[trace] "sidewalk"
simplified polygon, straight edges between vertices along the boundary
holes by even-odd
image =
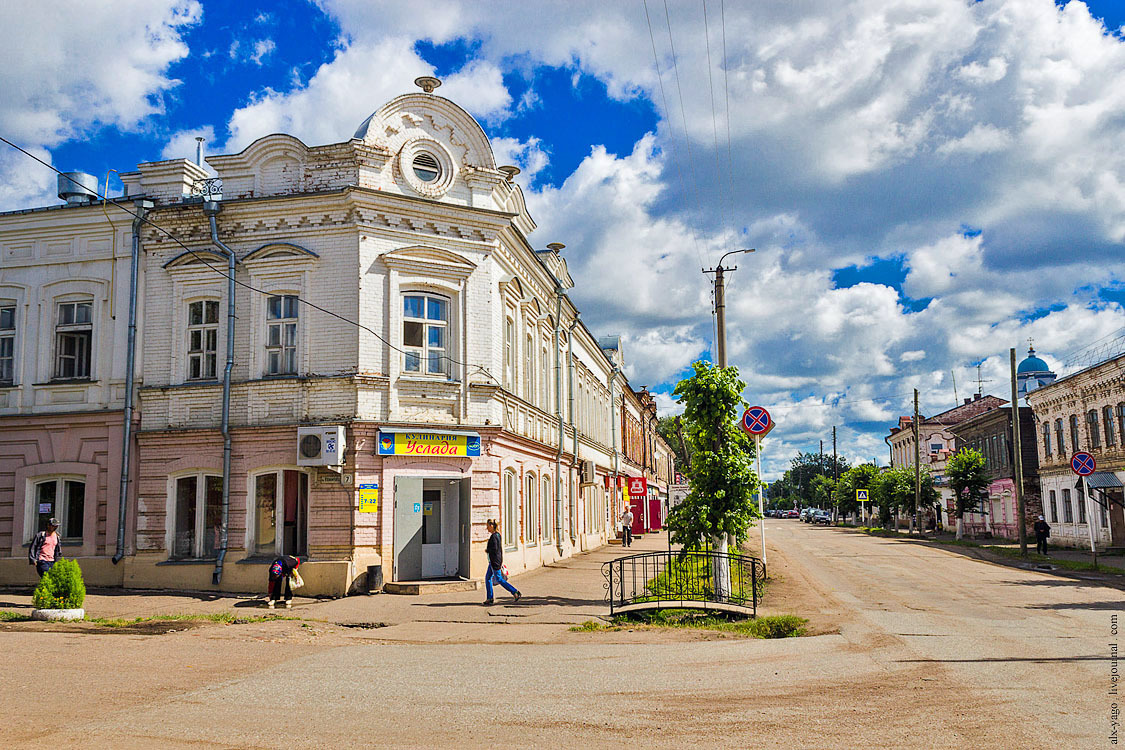
[[[651,533],[638,540],[626,551],[619,545],[608,545],[510,578],[524,596],[517,604],[503,588],[497,588],[495,606],[483,607],[484,590],[417,596],[381,594],[352,596],[328,601],[295,596],[292,611],[266,609],[263,593],[257,596],[198,592],[169,592],[122,589],[95,589],[88,591],[85,604],[86,618],[133,618],[177,614],[207,615],[227,613],[238,616],[286,615],[352,626],[379,626],[378,638],[395,636],[392,626],[410,623],[456,623],[472,625],[519,623],[547,625],[574,624],[608,614],[601,564],[626,554],[667,549],[667,533]],[[0,592],[0,610],[31,614],[31,591],[10,588]],[[426,638],[413,627],[409,639]]]

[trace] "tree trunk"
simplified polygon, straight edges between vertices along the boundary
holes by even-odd
[[[963,519],[962,515],[958,514],[956,518],[956,539],[960,541],[963,537]]]
[[[712,558],[712,568],[715,597],[716,601],[724,601],[729,599],[731,594],[731,582],[729,560],[725,555],[728,551],[728,537],[725,533],[712,537],[712,548],[716,554]]]

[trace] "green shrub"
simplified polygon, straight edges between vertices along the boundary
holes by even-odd
[[[51,569],[43,576],[34,592],[33,599],[34,607],[38,609],[77,609],[83,606],[86,593],[81,570],[76,560],[62,559],[55,563]]]

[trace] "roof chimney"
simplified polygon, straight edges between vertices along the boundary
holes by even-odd
[[[974,394],[974,401],[978,400],[982,398],[982,394],[978,393],[976,394]]]
[[[964,404],[969,404],[973,401],[972,400],[971,398],[964,398]]]
[[[74,171],[59,174],[57,180],[58,197],[66,201],[68,205],[83,205],[93,202],[98,196],[99,181],[97,177],[83,172]]]

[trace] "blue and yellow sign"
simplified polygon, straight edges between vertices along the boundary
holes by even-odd
[[[364,513],[373,513],[378,511],[379,486],[376,482],[371,484],[362,484],[358,485],[359,504],[359,512]]]
[[[857,501],[862,502],[868,501],[868,489],[857,489],[856,492]]]
[[[471,434],[456,434],[433,432],[399,432],[389,433],[380,431],[379,436],[377,454],[382,456],[395,455],[438,457],[476,457],[481,455],[481,440],[479,435]]]

